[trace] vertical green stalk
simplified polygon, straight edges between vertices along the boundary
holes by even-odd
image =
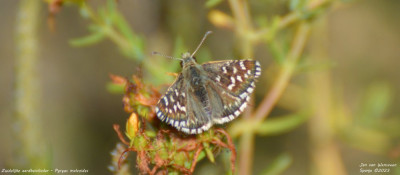
[[[251,131],[247,131],[243,133],[239,141],[239,146],[240,144],[239,151],[239,175],[241,175],[252,174],[252,170],[254,151],[254,142],[255,136],[253,132]]]
[[[239,39],[240,39],[241,47],[240,47],[242,50],[243,58],[248,59],[253,59],[254,53],[254,40],[249,36],[252,36],[254,32],[253,29],[250,18],[251,18],[249,12],[248,5],[246,0],[229,0],[229,4],[233,14],[235,21],[235,29]]]
[[[314,174],[337,175],[346,175],[347,173],[344,166],[339,148],[335,141],[334,127],[332,123],[333,119],[331,118],[336,118],[334,111],[332,108],[332,94],[331,85],[332,87],[331,76],[329,70],[325,70],[317,73],[309,73],[308,78],[310,106],[311,106],[313,113],[313,117],[310,118],[308,128],[309,129],[310,141],[311,157],[313,161],[312,168]],[[326,21],[321,20],[316,23],[315,24],[313,32],[311,36],[312,42],[312,46],[310,52],[311,58],[313,62],[322,62],[328,59],[325,38],[328,38],[326,32]]]
[[[40,91],[38,77],[37,73],[38,69],[37,64],[37,52],[38,48],[37,35],[39,19],[39,15],[41,4],[41,0],[22,0],[19,5],[19,9],[17,13],[16,34],[16,61],[15,108],[15,119],[14,130],[16,138],[16,151],[18,155],[15,160],[18,167],[35,168],[46,168],[46,145],[40,130],[42,121],[40,115]]]
[[[254,33],[250,18],[250,16],[247,1],[243,0],[229,0],[229,4],[231,8],[235,21],[235,26],[236,32],[241,42],[241,46],[243,57],[247,59],[253,58],[254,54],[254,41],[249,37]],[[252,169],[254,149],[254,133],[251,131],[246,131],[242,136],[239,141],[239,166],[238,170],[240,175],[252,174]],[[242,118],[251,119],[252,108],[247,108]]]

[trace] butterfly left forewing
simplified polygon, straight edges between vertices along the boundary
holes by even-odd
[[[203,86],[200,86],[196,89],[189,87],[182,74],[179,74],[178,77],[172,85],[168,89],[164,96],[161,97],[157,104],[156,111],[158,118],[162,121],[176,128],[177,130],[182,131],[188,134],[196,134],[201,133],[207,130],[212,126],[213,122],[211,118],[211,106],[209,102],[207,88]]]
[[[187,122],[187,116],[186,114],[187,110],[186,103],[186,99],[187,95],[185,89],[186,89],[184,81],[182,74],[179,74],[177,78],[173,84],[169,87],[167,91],[160,99],[157,104],[156,108],[156,112],[157,116],[160,120],[165,122],[172,126],[173,126],[179,129],[181,127],[186,126]]]

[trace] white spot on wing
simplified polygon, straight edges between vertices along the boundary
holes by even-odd
[[[248,93],[252,93],[254,89],[253,87],[248,87],[247,90]]]
[[[246,96],[247,98],[248,94],[245,92],[241,94],[240,97],[241,99],[245,99]]]
[[[187,126],[186,125],[185,121],[181,121],[180,124],[181,127]]]
[[[233,67],[233,74],[236,74],[237,72],[237,71],[236,67]]]
[[[202,130],[207,131],[212,125],[212,123],[210,122],[202,126]]]
[[[235,78],[239,81],[242,82],[243,81],[240,75],[239,75]]]
[[[260,67],[260,65],[259,61],[255,61],[256,66],[259,67]]]
[[[246,67],[244,65],[244,61],[240,61],[240,63],[239,63],[242,70],[246,70]]]
[[[225,66],[223,68],[222,66],[223,73],[226,74],[227,72],[227,70]]]
[[[177,97],[178,97],[178,92],[176,88],[175,90],[174,90]]]
[[[242,104],[239,109],[242,113],[243,111],[247,105],[246,101],[245,103]]]
[[[256,77],[260,76],[261,72],[261,69],[260,64],[257,60],[255,63],[256,64],[256,68],[255,75]]]
[[[164,96],[163,99],[165,103],[165,106],[168,106],[168,100],[166,96]]]
[[[223,119],[222,117],[222,122],[225,123],[230,121],[228,117],[224,117]]]
[[[216,81],[219,82],[220,82],[221,77],[219,75],[216,77]]]
[[[182,128],[182,131],[189,134],[190,132],[191,131],[187,128]]]
[[[231,83],[228,87],[229,90],[233,90],[232,89],[235,85],[235,78],[233,77],[231,77]]]

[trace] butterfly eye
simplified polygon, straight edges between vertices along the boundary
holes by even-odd
[[[195,62],[197,62],[196,56],[195,58],[194,56],[192,57]]]
[[[183,61],[184,60],[180,61],[180,65],[182,69],[183,67]]]

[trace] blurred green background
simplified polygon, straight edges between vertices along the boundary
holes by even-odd
[[[282,174],[324,174],[317,168],[343,170],[336,173],[353,174],[360,174],[360,163],[400,163],[400,69],[400,0],[361,0],[359,1],[339,1],[319,14],[311,24],[311,31],[306,47],[291,81],[271,115],[273,119],[307,109],[309,120],[292,130],[274,135],[256,136],[252,170],[252,174],[267,174],[265,169],[284,152],[291,156],[291,163]],[[107,168],[111,161],[110,152],[119,140],[112,127],[115,122],[123,126],[129,114],[123,112],[122,94],[112,94],[107,88],[110,73],[128,77],[136,73],[142,59],[163,60],[154,66],[163,65],[167,68],[154,67],[162,70],[160,74],[174,70],[180,63],[162,58],[150,58],[152,50],[179,57],[180,52],[193,51],[206,31],[213,31],[197,56],[200,63],[211,60],[232,59],[243,59],[240,42],[234,31],[216,26],[211,23],[209,15],[213,9],[231,15],[229,3],[224,1],[210,8],[205,7],[206,1],[172,0],[168,1],[120,0],[117,4],[117,8],[135,33],[146,43],[141,58],[129,59],[114,42],[106,38],[102,41],[86,47],[74,47],[72,40],[89,34],[88,25],[92,23],[90,19],[84,19],[78,6],[73,3],[66,3],[54,17],[55,32],[48,27],[49,10],[48,4],[41,0],[38,27],[37,59],[39,92],[38,97],[42,130],[41,142],[48,146],[49,158],[51,167],[62,169],[88,169],[90,174],[110,174]],[[15,122],[15,100],[17,37],[17,19],[20,1],[0,1],[0,17],[1,21],[0,44],[0,168],[14,168],[22,163],[16,155],[21,146],[14,133],[20,127]],[[254,48],[254,58],[262,63],[263,71],[255,93],[256,106],[263,98],[275,80],[279,63],[271,45],[257,44]],[[258,27],[277,16],[283,16],[291,11],[289,0],[249,0],[248,4],[252,22]],[[285,52],[285,42],[290,46],[296,23],[274,37]],[[195,174],[207,174],[221,171],[218,163],[212,165],[204,159],[196,169]],[[143,68],[143,73],[149,83],[159,84],[172,82],[172,78],[161,81],[154,77]],[[106,6],[107,0],[89,1],[90,6],[95,9]],[[339,164],[328,168],[322,162],[328,159]],[[328,151],[321,151],[320,146],[324,144],[327,131]],[[400,174],[399,167],[392,169],[389,174]],[[130,154],[130,160],[134,161],[134,154]]]

